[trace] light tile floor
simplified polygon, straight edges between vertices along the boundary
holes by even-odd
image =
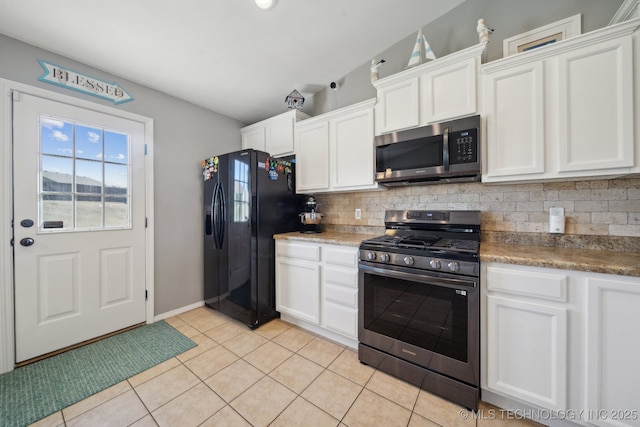
[[[231,426],[407,426],[411,427],[436,426],[461,426],[530,427],[537,424],[502,416],[498,409],[482,402],[477,416],[458,406],[370,367],[360,364],[355,351],[277,319],[253,330],[215,311],[202,307],[171,318],[166,321],[199,345],[167,361],[33,424],[37,426],[180,426]]]

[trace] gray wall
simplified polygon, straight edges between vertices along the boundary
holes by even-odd
[[[135,101],[115,107],[154,119],[155,217],[155,310],[156,315],[202,301],[202,222],[200,214],[202,205],[200,169],[199,161],[214,154],[239,149],[241,145],[239,129],[244,125],[240,122],[190,104],[156,91],[7,37],[0,35],[0,77],[107,105],[112,105],[107,101],[63,89],[36,80],[42,71],[36,59],[43,59],[107,81],[116,81],[135,97]],[[468,0],[439,19],[424,27],[424,33],[436,55],[440,57],[476,44],[479,40],[475,28],[477,20],[482,17],[495,29],[487,50],[487,61],[502,57],[502,40],[512,36],[581,12],[583,33],[605,26],[620,6],[621,0]],[[369,79],[369,61],[339,80],[342,86],[338,92],[326,89],[316,94],[309,103],[311,116],[375,97],[376,93]],[[412,49],[417,29],[407,29],[408,36],[388,49],[382,47],[378,59],[383,58],[387,61],[381,71],[381,78],[399,72],[405,67]]]
[[[423,32],[436,57],[442,57],[474,45],[478,43],[478,35],[476,31],[477,20],[483,18],[495,30],[486,49],[486,62],[502,58],[503,40],[522,33],[580,13],[582,14],[582,32],[585,33],[606,26],[624,0],[467,0],[437,20],[424,26]],[[308,113],[313,116],[353,104],[376,96],[375,88],[370,84],[370,61],[339,79],[341,86],[337,92],[326,88],[316,93],[310,101]],[[409,30],[410,35],[377,55],[376,60],[386,59],[380,71],[380,79],[404,70],[413,49],[418,28]]]
[[[238,121],[204,109],[159,92],[10,38],[0,35],[0,77],[101,104],[113,106],[110,102],[57,87],[37,80],[43,71],[37,60],[42,59],[106,81],[116,81],[133,96],[136,100],[114,107],[154,119],[155,221],[155,314],[157,315],[201,301],[203,297],[202,285],[203,279],[202,231],[203,222],[201,217],[202,205],[200,160],[220,153],[241,149],[240,129],[244,124]]]

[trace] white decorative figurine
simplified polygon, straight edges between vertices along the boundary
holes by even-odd
[[[371,63],[370,72],[370,78],[372,82],[378,80],[379,78],[379,70],[382,65],[386,61],[383,59],[379,60],[381,61],[376,62],[375,58],[373,58]]]
[[[478,22],[476,29],[479,36],[479,41],[480,43],[484,43],[489,41],[489,36],[494,30],[487,25],[484,19],[480,18]]]

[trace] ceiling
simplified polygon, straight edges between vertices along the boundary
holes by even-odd
[[[79,0],[0,0],[0,33],[61,55],[247,123],[252,123],[282,112],[286,96],[295,88],[307,97],[337,80],[462,2],[462,0],[279,0],[273,9],[264,11],[256,7],[252,0],[113,0],[106,2]]]

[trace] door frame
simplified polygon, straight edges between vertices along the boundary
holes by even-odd
[[[13,172],[12,129],[13,125],[12,108],[13,99],[11,95],[13,90],[86,109],[144,123],[144,137],[146,146],[145,167],[145,198],[147,225],[145,232],[146,255],[145,267],[147,298],[145,302],[145,323],[152,323],[154,319],[154,220],[153,119],[125,111],[20,83],[0,78],[0,243],[0,374],[14,369],[15,361],[14,310],[14,282],[13,251],[10,243],[13,236],[12,224],[13,208]]]

